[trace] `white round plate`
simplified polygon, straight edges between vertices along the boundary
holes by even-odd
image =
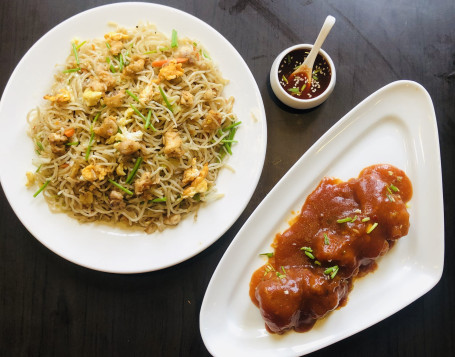
[[[207,24],[193,16],[172,8],[155,4],[137,3],[120,3],[95,8],[79,14],[63,22],[44,35],[24,56],[14,71],[4,91],[0,105],[0,124],[3,129],[0,133],[0,179],[5,193],[13,209],[26,228],[44,245],[62,257],[77,264],[100,271],[119,273],[136,273],[157,270],[177,264],[197,254],[215,242],[237,219],[248,203],[257,185],[265,159],[267,130],[265,112],[261,96],[256,83],[247,65],[232,45],[219,33]],[[53,80],[56,64],[63,63],[71,50],[71,40],[76,37],[81,39],[102,38],[105,33],[111,31],[110,20],[126,27],[133,27],[143,20],[157,25],[158,30],[170,37],[172,29],[176,29],[179,35],[200,41],[205,47],[225,78],[230,80],[223,94],[235,97],[234,111],[242,123],[236,135],[238,142],[233,148],[233,155],[228,160],[235,172],[226,169],[222,170],[217,181],[217,190],[225,197],[200,208],[196,222],[191,215],[174,228],[149,235],[137,230],[131,230],[104,224],[82,224],[64,214],[51,213],[42,196],[32,197],[36,188],[26,189],[25,172],[33,170],[32,161],[35,154],[32,141],[26,134],[28,125],[26,119],[28,111],[40,105]]]

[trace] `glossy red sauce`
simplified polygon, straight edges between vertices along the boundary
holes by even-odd
[[[294,97],[301,99],[310,99],[316,97],[324,92],[328,88],[331,78],[331,69],[328,63],[324,57],[318,54],[313,65],[313,75],[311,85],[308,85],[308,79],[302,74],[298,74],[294,76],[290,76],[294,71],[297,68],[302,64],[309,53],[309,50],[301,49],[292,51],[281,60],[278,70],[278,78],[280,84],[286,92]]]
[[[345,182],[332,178],[324,178],[317,187],[307,198],[300,213],[285,232],[276,235],[273,245],[275,251],[266,264],[253,274],[250,284],[250,297],[259,308],[269,332],[282,333],[289,329],[301,332],[311,329],[315,322],[331,311],[345,304],[354,278],[362,276],[376,268],[376,259],[386,253],[397,239],[407,234],[409,227],[409,214],[405,204],[412,198],[412,184],[404,172],[390,165],[372,165],[362,170],[359,177]]]

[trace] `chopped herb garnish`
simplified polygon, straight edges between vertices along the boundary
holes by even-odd
[[[351,222],[352,220],[352,218],[350,217],[344,217],[346,218],[339,219],[338,218],[337,223],[342,223]]]
[[[277,277],[281,279],[285,278],[286,276],[286,272],[283,266],[281,266],[281,270],[282,270],[284,274],[281,274],[281,273],[277,271],[276,274]]]
[[[205,50],[202,50],[202,55],[206,58],[210,60],[211,60],[211,58]]]
[[[92,130],[91,135],[89,141],[89,143],[87,147],[85,157],[85,161],[89,161],[88,160],[90,153],[91,149],[94,139],[95,134]]]
[[[305,90],[306,86],[306,84],[304,84],[301,88],[300,92],[303,92]]]
[[[137,96],[130,91],[131,90],[126,90],[125,92],[136,101],[139,103],[140,103],[140,101]]]
[[[35,193],[33,196],[34,197],[38,196],[46,187],[50,182],[50,180],[47,180]]]
[[[41,142],[37,141],[36,140],[36,145],[37,145],[40,151],[44,151],[44,148]]]
[[[269,272],[274,271],[275,271],[274,267],[269,264],[269,265],[266,266],[264,276],[268,274]]]
[[[81,68],[79,67],[77,68],[73,68],[64,70],[63,73],[70,73],[79,71]]]
[[[272,252],[270,253],[262,253],[258,255],[263,256],[268,256],[266,257],[270,258],[274,256],[274,253]]]
[[[75,44],[74,43],[73,41],[72,45],[73,51],[78,67],[80,67],[80,63],[77,49]]]
[[[312,80],[316,80],[317,82],[318,78],[317,76],[313,74],[312,78],[314,79]]]
[[[150,201],[154,203],[166,202],[167,200],[167,198],[165,197],[161,197],[163,198],[156,198],[152,200]]]
[[[157,53],[157,50],[153,50],[151,51],[150,51],[143,53],[145,55],[150,54]]]
[[[227,131],[241,124],[243,122],[239,121],[237,122],[236,122],[223,129],[225,131]]]
[[[168,99],[161,86],[159,86],[159,90],[162,97],[168,109],[172,112],[173,112],[173,109]]]
[[[178,43],[177,32],[174,28],[172,31],[171,42],[171,47],[174,48],[178,47]]]
[[[310,247],[305,246],[299,249],[301,249],[302,250],[310,252],[310,253],[313,252],[312,248]]]
[[[329,245],[330,243],[328,236],[325,232],[324,235],[324,243],[325,245]]]
[[[122,72],[124,67],[124,58],[122,53],[121,52],[118,56],[119,60],[119,71]]]
[[[336,265],[331,267],[330,267],[325,270],[324,273],[326,275],[330,275],[330,278],[333,279],[336,275],[339,269],[338,265]]]
[[[133,192],[132,192],[126,188],[114,181],[110,179],[108,179],[108,181],[118,188],[122,190],[129,195],[133,195]]]
[[[362,222],[366,222],[370,220],[370,217],[366,217],[361,220]]]
[[[390,184],[390,189],[395,192],[399,192],[399,191],[398,187],[397,187],[392,184]]]
[[[315,259],[315,257],[311,252],[307,251],[303,252],[305,253],[305,255],[311,259]]]
[[[284,74],[282,77],[283,83],[284,81],[287,85],[288,83],[288,81],[286,77],[285,76]]]
[[[152,110],[150,109],[146,118],[145,127],[146,131],[150,126],[153,131],[156,131],[156,129],[151,123],[151,118]]]
[[[376,222],[367,229],[366,233],[369,234],[378,226],[378,223]]]
[[[128,184],[131,183],[131,182],[137,171],[143,159],[141,158],[143,157],[138,157],[134,166],[132,170],[128,176],[125,182]]]
[[[76,46],[76,50],[78,50],[88,41],[83,41],[83,42]]]
[[[288,91],[295,94],[300,94],[300,92],[299,88],[298,88],[292,87],[294,88],[289,88]]]
[[[70,146],[75,146],[79,145],[79,144],[78,140],[77,142],[70,142],[64,144]]]
[[[386,195],[389,201],[391,202],[395,202],[395,200],[391,194],[387,193],[386,194]]]
[[[352,218],[351,223],[357,220],[357,219],[358,218],[356,214],[353,219]]]
[[[110,70],[112,73],[116,73],[116,70],[112,63],[110,58],[108,57],[106,57],[106,61],[109,65]]]
[[[36,171],[34,172],[38,173],[40,170],[43,164],[40,164]]]
[[[109,49],[111,49],[111,47],[109,43],[107,42],[105,42],[106,47]]]
[[[317,260],[315,260],[314,263],[319,266],[321,266],[321,263]]]
[[[163,48],[159,48],[159,50],[162,52],[170,50],[169,49],[169,47],[161,47]]]
[[[132,104],[130,104],[130,106],[136,113],[137,114],[146,122],[147,120],[145,116]]]

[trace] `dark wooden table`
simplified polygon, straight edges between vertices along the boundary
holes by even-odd
[[[242,225],[264,197],[305,151],[340,118],[371,93],[394,80],[407,79],[419,82],[428,90],[434,102],[440,138],[445,208],[445,267],[442,279],[430,292],[396,314],[360,333],[314,353],[313,356],[455,356],[455,264],[450,260],[454,257],[455,145],[455,2],[451,0],[360,1],[356,0],[330,1],[190,0],[186,1],[171,0],[161,2],[193,14],[214,27],[234,45],[248,64],[260,88],[266,109],[268,130],[267,156],[259,185],[246,209],[234,225],[210,248],[188,261],[161,271],[136,275],[119,275],[97,272],[69,263],[44,247],[20,223],[0,189],[0,356],[208,356],[199,331],[199,312],[206,288],[219,260]],[[330,53],[337,66],[338,81],[332,97],[317,109],[303,113],[278,105],[271,91],[268,79],[269,70],[275,56],[289,45],[314,41],[324,19],[329,13],[338,19],[324,46]],[[1,92],[17,63],[33,43],[54,26],[75,14],[106,2],[102,1],[2,0],[0,4],[0,86]]]

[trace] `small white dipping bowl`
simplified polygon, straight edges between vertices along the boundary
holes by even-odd
[[[283,58],[292,51],[300,49],[306,49],[311,50],[312,46],[311,44],[299,44],[286,49],[278,55],[272,65],[270,73],[270,81],[272,90],[281,102],[290,107],[297,109],[309,109],[317,106],[323,103],[330,95],[335,87],[336,79],[336,72],[334,64],[329,55],[322,49],[319,52],[326,60],[330,67],[331,71],[331,79],[327,88],[322,94],[310,99],[300,99],[293,96],[286,92],[280,84],[278,73],[279,66]]]

